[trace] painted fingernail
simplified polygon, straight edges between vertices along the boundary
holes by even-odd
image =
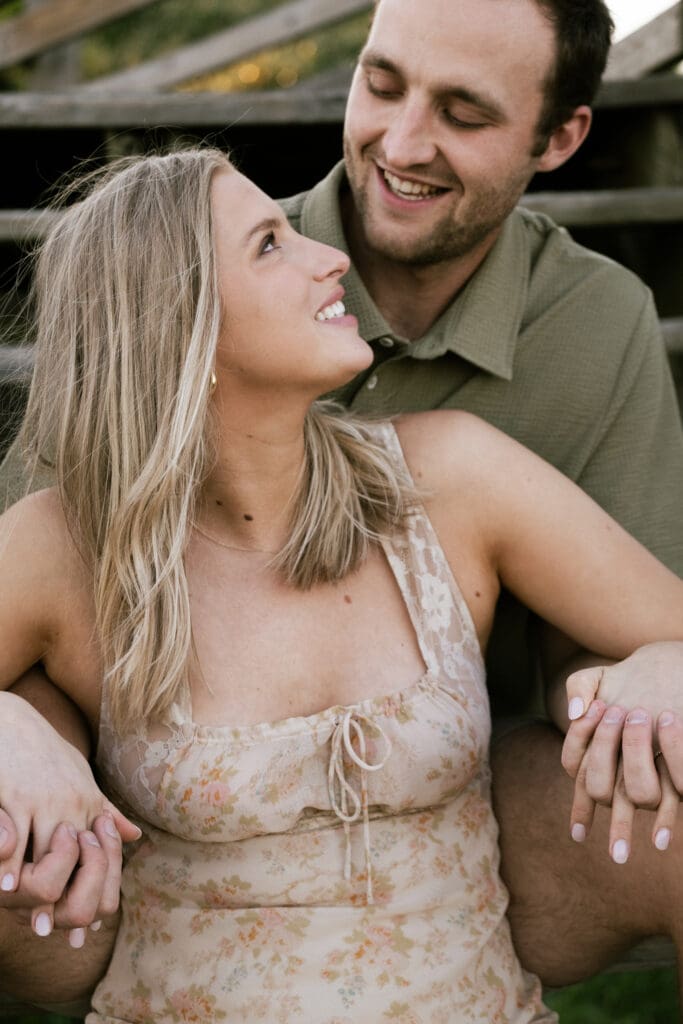
[[[65,827],[72,839],[77,839],[78,834],[76,829],[74,825],[70,823],[65,823]]]
[[[100,844],[96,836],[91,832],[84,832],[83,836],[86,843],[95,847],[100,847]]]
[[[91,931],[96,932],[100,930],[102,926],[102,920],[97,920],[93,922],[89,925]]]
[[[638,725],[649,723],[649,717],[647,713],[640,709],[636,709],[628,713],[626,720],[627,724]]]
[[[659,726],[667,727],[673,724],[675,720],[675,716],[669,711],[664,711],[659,717],[658,722]]]
[[[14,876],[10,873],[5,874],[0,882],[0,890],[7,892],[13,891],[15,886],[15,880]]]
[[[77,949],[82,948],[85,942],[86,932],[84,928],[74,928],[69,933],[69,944],[72,948]]]
[[[571,721],[576,720],[582,716],[584,712],[584,702],[580,697],[575,697],[570,700],[568,707],[568,716]]]
[[[118,838],[118,831],[114,822],[112,818],[108,817],[105,822],[104,826],[104,830],[110,837],[114,838]]]
[[[41,937],[46,937],[52,933],[52,922],[49,915],[45,912],[42,912],[37,915],[34,925],[35,934]]]
[[[667,828],[660,828],[655,835],[654,844],[658,850],[663,851],[668,848],[671,838],[671,831]]]
[[[583,842],[586,838],[586,830],[584,825],[579,823],[575,823],[571,829],[571,836],[574,841],[578,843]]]
[[[620,864],[624,864],[627,862],[629,855],[629,847],[627,841],[620,839],[614,843],[612,850],[612,858],[615,863]]]
[[[622,721],[623,715],[622,709],[617,707],[609,707],[605,713],[603,720],[604,721],[611,724],[616,724]]]

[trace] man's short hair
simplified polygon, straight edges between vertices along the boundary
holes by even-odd
[[[592,104],[606,65],[614,24],[604,0],[534,0],[553,26],[555,37],[555,60],[545,85],[544,103],[537,127],[537,142],[535,156],[543,152],[553,131],[569,120],[577,106]]]

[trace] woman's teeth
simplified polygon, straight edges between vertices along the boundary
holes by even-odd
[[[345,307],[342,301],[338,301],[324,308],[315,314],[315,319],[320,322],[341,317],[345,315]]]

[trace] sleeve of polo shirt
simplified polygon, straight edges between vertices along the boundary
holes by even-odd
[[[643,305],[615,380],[614,393],[599,440],[578,482],[590,494],[616,519],[674,571],[683,576],[683,435],[676,394],[656,312],[650,293],[646,291]]]

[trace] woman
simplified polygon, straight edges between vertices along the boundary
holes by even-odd
[[[123,871],[123,920],[110,967],[94,996],[89,1021],[282,1020],[550,1021],[536,982],[516,961],[506,922],[487,766],[489,719],[482,657],[501,583],[583,645],[616,659],[656,639],[683,639],[683,585],[559,474],[491,428],[467,415],[431,413],[373,426],[359,423],[314,400],[365,368],[373,356],[343,306],[344,255],[294,233],[275,204],[213,150],[134,160],[113,170],[65,215],[43,246],[36,277],[38,354],[22,439],[29,452],[56,465],[58,488],[31,495],[4,515],[0,599],[0,681],[4,687],[40,658],[52,679],[81,707],[99,738],[98,763],[109,795],[136,817],[145,833]]]

